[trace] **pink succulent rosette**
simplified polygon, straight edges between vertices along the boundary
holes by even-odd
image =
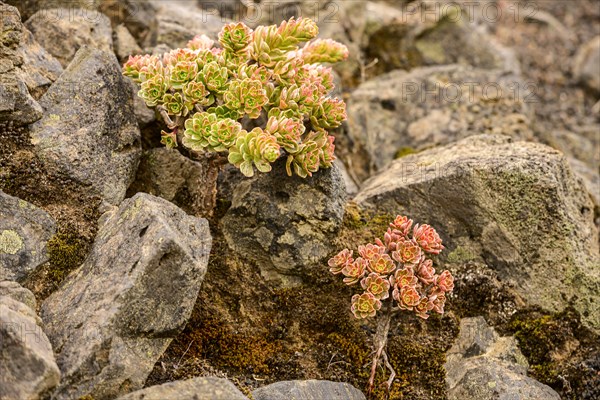
[[[351,310],[356,318],[363,318],[374,317],[376,313],[382,306],[381,301],[376,298],[373,294],[369,293],[364,293],[361,295],[356,294],[352,297],[352,301]]]
[[[366,272],[368,262],[362,258],[359,257],[351,263],[347,263],[345,267],[341,271],[344,276],[343,282],[348,285],[352,285],[356,283],[363,277]]]
[[[389,293],[390,285],[389,281],[382,277],[376,273],[372,272],[360,282],[363,289],[372,294],[378,299],[381,300],[387,299],[389,297]]]
[[[340,251],[337,255],[333,257],[327,262],[330,267],[330,272],[334,274],[338,274],[342,272],[343,268],[348,264],[351,263],[355,260],[352,258],[353,252],[352,250],[345,249]]]
[[[444,248],[442,241],[435,229],[430,226],[426,224],[422,225],[416,224],[413,230],[413,238],[421,247],[424,251],[430,253],[435,254],[439,254]]]
[[[418,265],[421,261],[422,251],[420,246],[415,241],[411,240],[405,240],[398,243],[397,246],[397,250],[392,253],[392,257],[397,261],[404,265],[413,267]]]
[[[441,290],[445,292],[449,292],[453,290],[454,286],[453,280],[453,276],[451,274],[448,270],[446,270],[442,272],[442,273],[437,279],[437,285]]]

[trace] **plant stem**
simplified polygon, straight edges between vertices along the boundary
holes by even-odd
[[[396,374],[389,362],[386,351],[388,340],[388,336],[391,322],[391,318],[393,314],[392,309],[392,299],[389,299],[385,305],[385,310],[382,316],[379,317],[373,343],[374,353],[369,382],[368,393],[371,394],[374,384],[377,366],[382,356],[383,356],[386,367],[390,370],[390,377],[386,383],[387,385],[387,390],[388,394]]]

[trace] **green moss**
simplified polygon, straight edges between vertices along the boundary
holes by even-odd
[[[596,370],[585,365],[595,363],[594,358],[600,359],[598,344],[598,337],[586,329],[581,325],[580,316],[574,309],[568,308],[561,312],[549,314],[536,309],[520,311],[514,316],[509,325],[509,333],[513,333],[518,341],[521,350],[530,364],[530,374],[539,381],[550,386],[559,391],[563,398],[573,399],[578,398],[578,394],[595,387],[600,383]],[[565,391],[565,379],[568,379],[569,390]]]
[[[476,259],[476,255],[470,251],[461,246],[457,246],[452,252],[448,254],[447,258],[448,262],[455,263],[462,263],[470,261]]]
[[[395,159],[401,158],[406,156],[409,155],[418,153],[414,148],[408,147],[400,147],[396,152],[394,156]]]
[[[237,372],[251,372],[259,374],[268,374],[270,370],[269,363],[280,350],[280,346],[274,341],[268,341],[266,336],[251,332],[233,331],[223,322],[215,318],[205,318],[200,322],[200,326],[191,333],[190,338],[196,345],[194,352],[204,358],[214,359],[219,367],[231,369]]]
[[[9,254],[14,255],[23,248],[24,243],[21,237],[16,231],[12,230],[3,230],[0,234],[0,254]]]
[[[86,255],[86,246],[75,232],[69,231],[59,231],[48,241],[47,249],[50,265],[48,272],[49,278],[55,283],[59,283],[73,270],[82,264]]]

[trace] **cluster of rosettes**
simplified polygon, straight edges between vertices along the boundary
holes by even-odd
[[[432,260],[427,258],[427,254],[439,254],[443,249],[442,241],[435,229],[428,225],[413,225],[413,221],[404,216],[397,216],[388,229],[382,240],[376,239],[375,243],[358,247],[359,257],[353,259],[353,251],[345,249],[329,260],[330,271],[334,274],[344,274],[344,284],[353,285],[359,282],[365,293],[353,295],[351,309],[356,318],[373,317],[382,306],[382,300],[388,299],[391,295],[401,310],[414,311],[420,318],[427,319],[431,310],[443,314],[447,293],[452,291],[454,287],[452,274],[446,270],[437,275]]]
[[[319,64],[324,62],[335,63],[347,58],[348,52],[345,46],[332,40],[314,39],[318,33],[317,25],[311,19],[291,19],[279,25],[261,26],[253,31],[243,23],[232,23],[224,26],[219,35],[219,47],[209,38],[203,35],[190,40],[186,48],[174,50],[162,56],[148,55],[130,57],[123,67],[123,73],[142,86],[138,94],[149,107],[155,107],[161,114],[172,132],[162,132],[162,142],[169,147],[177,147],[177,136],[182,136],[180,142],[193,151],[228,152],[228,160],[239,168],[244,175],[252,177],[255,168],[262,172],[270,172],[272,163],[282,155],[287,154],[287,171],[290,175],[294,172],[303,177],[310,176],[321,167],[331,167],[334,157],[334,139],[327,131],[336,128],[347,118],[344,101],[327,96],[334,88],[331,68]],[[252,130],[246,131],[241,124],[253,126]],[[300,49],[302,42],[309,42]]]

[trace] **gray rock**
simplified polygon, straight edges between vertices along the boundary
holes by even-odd
[[[60,372],[54,358],[53,351],[49,341],[41,328],[39,319],[34,312],[35,300],[32,293],[13,282],[0,282],[0,383],[0,398],[7,400],[40,399],[59,383],[60,377]]]
[[[188,380],[172,382],[146,388],[126,395],[118,398],[117,400],[165,400],[169,399],[186,400],[249,400],[235,386],[235,385],[226,379],[210,377],[199,377]]]
[[[96,49],[83,47],[78,52],[74,60],[60,77],[43,96],[40,101],[45,110],[44,117],[31,126],[31,140],[36,152],[43,161],[47,169],[55,173],[63,174],[85,185],[89,185],[92,192],[99,195],[110,204],[118,204],[124,198],[127,187],[133,180],[141,152],[140,134],[134,113],[131,88],[123,76],[115,56]]]
[[[130,55],[136,55],[142,53],[141,49],[134,38],[125,25],[122,24],[115,27],[114,32],[114,38],[115,52],[120,61],[126,61]]]
[[[574,132],[563,130],[554,130],[546,132],[539,132],[538,135],[543,142],[560,151],[569,157],[575,158],[586,164],[591,168],[599,169],[600,165],[600,152],[597,151],[600,147],[600,137],[597,133],[600,129],[600,125],[589,128],[595,133],[591,134],[586,134],[586,132]]]
[[[88,0],[86,7],[93,7],[109,17],[114,25],[123,24],[135,38],[138,44],[142,46],[151,41],[153,37],[157,34],[157,28],[158,24],[156,14],[156,8],[149,0],[104,0],[91,3]],[[60,0],[63,1],[71,1],[69,0]]]
[[[490,399],[517,400],[560,399],[559,395],[549,387],[533,379],[526,376],[528,365],[527,361],[519,349],[515,337],[500,337],[493,328],[489,327],[483,317],[462,318],[460,325],[460,333],[452,347],[447,353],[447,360],[445,366],[447,373],[446,381],[449,388],[449,400],[486,400]]]
[[[43,110],[39,104],[31,97],[25,84],[15,73],[9,72],[0,75],[0,119],[7,121],[12,121],[17,125],[26,125],[34,122],[38,120],[42,117]]]
[[[310,178],[304,179],[297,176],[288,177],[285,170],[285,158],[275,162],[273,170],[267,174],[261,174],[256,178],[242,181],[234,188],[231,207],[220,222],[228,245],[241,256],[254,261],[258,264],[264,277],[285,285],[292,285],[300,283],[302,274],[309,273],[316,268],[321,269],[324,261],[334,250],[331,241],[341,227],[345,201],[345,185],[339,170],[335,164],[332,168],[320,170]]]
[[[596,36],[588,42],[581,46],[574,58],[573,63],[573,74],[576,80],[583,84],[583,85],[596,94],[600,94],[600,36]]]
[[[527,139],[533,136],[529,121],[531,113],[527,103],[532,100],[527,95],[526,86],[518,76],[505,74],[497,70],[486,70],[456,65],[421,68],[409,72],[395,71],[366,82],[357,88],[352,94],[347,107],[350,141],[355,144],[351,158],[354,174],[363,180],[372,173],[383,168],[399,154],[418,151],[433,146],[447,143],[472,135],[484,133],[500,133],[516,138]],[[359,152],[364,149],[369,156],[367,160],[363,159]]]
[[[27,19],[37,12],[46,13],[48,19],[56,18],[56,15],[46,9],[55,8],[75,9],[79,8],[94,11],[99,11],[110,18],[114,25],[124,24],[137,40],[141,43],[148,39],[151,35],[156,33],[156,19],[154,6],[147,0],[54,0],[50,1],[46,0],[7,0],[6,2],[17,7],[24,19]],[[88,15],[96,15],[93,12]]]
[[[519,74],[520,70],[518,61],[513,51],[501,45],[488,33],[486,26],[476,24],[474,18],[470,18],[468,14],[469,9],[473,9],[473,1],[467,9],[459,7],[457,2],[423,3],[413,5],[399,16],[376,20],[375,25],[383,25],[369,36],[366,51],[368,59],[379,59],[375,69],[380,72],[387,72],[397,69],[410,69],[423,66],[444,65],[457,63],[484,69],[498,69],[504,72]],[[375,30],[372,23],[369,31]]]
[[[33,39],[31,33],[24,28],[18,10],[13,7],[0,2],[0,14],[2,18],[0,22],[0,31],[2,35],[2,41],[0,45],[0,119],[11,122],[16,125],[25,125],[39,120],[43,112],[42,108],[34,98],[38,98],[52,81],[56,79],[62,70],[59,64],[41,47]]]
[[[364,400],[366,399],[363,393],[348,383],[319,380],[311,380],[301,381],[283,381],[274,383],[254,390],[252,394],[254,400],[287,400],[291,399],[306,400]]]
[[[56,231],[56,223],[47,213],[31,204],[0,191],[0,280],[24,280],[29,273],[48,260],[46,249],[48,241]]]
[[[146,46],[151,47],[162,44],[169,46],[171,48],[178,48],[185,47],[188,41],[197,35],[204,34],[216,40],[217,36],[223,25],[231,21],[219,16],[215,13],[210,13],[203,11],[199,8],[195,7],[193,3],[187,2],[164,2],[159,0],[155,4],[157,11],[157,31],[156,35],[151,41],[146,43]]]
[[[525,375],[529,366],[528,362],[519,349],[515,338],[511,336],[507,337],[500,337],[493,328],[488,325],[483,317],[474,317],[472,318],[463,318],[460,322],[460,333],[453,345],[446,354],[446,359],[445,368],[447,372],[446,380],[450,388],[455,387],[457,383],[461,380],[465,372],[463,364],[472,359],[483,358],[483,357],[492,359],[496,362],[503,362],[509,368],[520,374]]]
[[[487,358],[472,359],[463,365],[464,374],[460,382],[453,388],[449,390],[448,396],[449,400],[559,400],[560,396],[550,387],[524,375],[515,372],[506,367]]]
[[[209,165],[208,160],[203,158],[199,161],[194,161],[184,156],[176,150],[170,150],[164,147],[147,150],[143,155],[137,173],[136,179],[127,191],[131,194],[139,192],[145,192],[165,199],[177,205],[189,214],[204,217],[211,215],[215,207],[217,170]]]
[[[9,297],[16,301],[24,304],[31,309],[34,310],[36,309],[36,300],[34,295],[29,290],[24,288],[15,281],[0,281],[0,297]]]
[[[189,216],[168,201],[145,194],[138,194],[102,216],[96,240],[88,257],[80,268],[70,274],[63,286],[43,303],[42,312],[48,335],[57,353],[57,362],[63,374],[63,381],[53,395],[55,399],[71,399],[90,394],[95,399],[109,399],[141,388],[156,362],[172,340],[184,327],[191,314],[206,270],[211,243],[207,220]]]
[[[498,135],[481,135],[468,138],[451,145],[404,157],[395,161],[384,171],[366,182],[354,200],[361,206],[376,208],[378,212],[407,215],[437,228],[448,249],[442,253],[443,258],[452,259],[454,254],[472,254],[475,261],[484,263],[494,269],[501,280],[514,286],[519,295],[529,303],[554,311],[562,310],[569,302],[581,313],[584,324],[596,331],[600,331],[600,257],[598,253],[598,231],[594,224],[593,204],[584,187],[575,177],[564,156],[559,152],[544,145],[525,142],[511,142],[510,138]]]
[[[569,156],[568,161],[571,168],[575,173],[582,180],[583,184],[592,198],[598,214],[600,215],[600,192],[600,176],[598,167],[595,169],[586,164],[578,159],[570,157]]]
[[[34,38],[31,32],[24,28],[23,32],[21,45],[19,49],[19,55],[22,57],[23,63],[20,67],[19,72],[20,77],[26,85],[30,93],[35,99],[39,99],[49,87],[62,74],[63,69],[59,62],[42,47]]]
[[[60,62],[65,69],[81,47],[86,46],[108,52],[113,52],[112,32],[111,23],[108,17],[99,12],[82,8],[57,8],[40,11],[31,16],[25,23],[27,27],[42,46]]]

